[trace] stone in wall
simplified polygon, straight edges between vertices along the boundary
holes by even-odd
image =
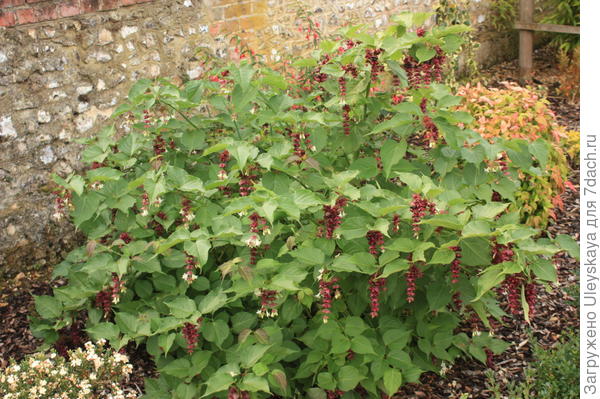
[[[93,135],[108,119],[136,79],[169,76],[181,81],[198,78],[203,72],[199,50],[216,57],[234,56],[238,37],[269,62],[276,63],[286,54],[298,54],[311,49],[311,41],[306,39],[305,20],[298,16],[298,3],[307,12],[325,36],[344,24],[363,23],[374,28],[384,27],[393,15],[401,11],[430,11],[434,3],[430,0],[334,0],[330,1],[306,0],[300,3],[290,0],[42,0],[36,2],[19,0],[0,0],[0,272],[16,273],[23,267],[56,263],[77,241],[73,227],[65,221],[58,222],[52,219],[54,201],[50,177],[54,173],[64,176],[82,169],[78,139]]]

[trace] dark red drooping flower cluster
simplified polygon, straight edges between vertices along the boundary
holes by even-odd
[[[503,286],[507,294],[509,308],[512,314],[516,315],[520,314],[521,308],[520,302],[521,292],[521,287],[523,282],[521,273],[517,274],[512,274],[507,276],[503,282]]]
[[[163,137],[160,134],[155,137],[153,144],[153,149],[156,156],[162,156],[160,155],[166,152],[166,142]]]
[[[260,216],[256,211],[247,217],[250,219],[250,232],[255,233],[259,233],[268,234],[269,232],[269,228],[267,224],[267,222],[265,218]]]
[[[393,216],[392,225],[392,230],[394,233],[398,233],[400,229],[400,217],[398,214],[394,214]]]
[[[185,224],[191,222],[195,217],[191,210],[192,205],[192,201],[191,200],[187,198],[183,198],[181,202],[182,207],[180,211],[181,219],[180,223]]]
[[[119,302],[120,298],[120,293],[124,291],[125,289],[125,282],[119,278],[117,274],[113,272],[112,277],[112,285],[111,289],[112,289],[111,293],[112,303],[116,304]]]
[[[248,391],[240,391],[237,387],[233,386],[231,386],[228,391],[228,394],[227,399],[250,399],[250,395]]]
[[[219,156],[219,162],[220,160],[219,167],[218,178],[219,180],[223,180],[227,179],[228,176],[227,171],[227,163],[228,163],[230,159],[230,155],[228,151],[224,150]]]
[[[439,137],[439,131],[432,118],[427,115],[423,116],[423,123],[425,127],[425,132],[424,137],[427,141],[429,143],[429,147],[431,147],[438,141]]]
[[[452,284],[455,284],[459,282],[461,266],[461,262],[460,260],[462,256],[461,253],[461,248],[457,246],[454,246],[449,248],[455,252],[455,257],[453,261],[451,263],[451,280]]]
[[[335,205],[331,206],[327,205],[323,205],[324,219],[320,222],[325,225],[325,238],[331,239],[334,238],[334,232],[341,224],[341,220],[343,209],[347,203],[347,198],[341,196],[336,199]],[[322,237],[322,231],[320,230],[317,235]]]
[[[371,71],[371,81],[375,82],[378,78],[379,73],[384,72],[384,67],[379,61],[379,57],[384,50],[380,48],[375,49],[365,49],[365,58],[366,62],[370,65]]]
[[[493,369],[495,368],[494,357],[494,355],[492,351],[488,348],[485,349],[486,357],[486,364],[488,368]]]
[[[350,106],[346,103],[343,107],[343,127],[344,133],[347,137],[351,133],[350,126]]]
[[[299,165],[306,157],[306,149],[310,150],[314,150],[315,148],[312,144],[309,133],[302,133],[294,132],[290,129],[287,129],[288,135],[292,138],[292,142],[294,150],[294,155],[299,158],[295,162]],[[302,146],[304,143],[304,149]]]
[[[52,217],[57,220],[61,219],[67,215],[67,211],[72,203],[71,201],[72,195],[70,191],[64,189],[60,191],[59,190],[52,192],[56,195],[55,202],[55,212]]]
[[[344,393],[345,392],[338,389],[336,390],[326,390],[327,399],[337,399],[341,398]]]
[[[383,170],[383,165],[380,151],[379,149],[375,149],[374,152],[376,162],[378,170],[381,171]]]
[[[526,301],[529,307],[529,317],[532,318],[534,317],[536,311],[537,295],[538,288],[536,283],[532,282],[526,284],[525,289],[525,295]]]
[[[300,139],[301,134],[297,132],[290,131],[289,135],[292,139],[293,149],[294,147],[294,155],[298,157],[300,159],[296,160],[296,163],[301,163],[304,158],[306,154],[305,150],[302,148],[301,141],[301,137]]]
[[[240,170],[239,191],[240,196],[248,196],[254,191],[254,187],[255,181],[258,177],[258,176],[249,171],[247,174],[241,171]]]
[[[435,203],[431,202],[426,199],[421,197],[420,194],[413,194],[410,208],[412,215],[412,227],[415,237],[417,237],[420,230],[419,224],[423,217],[425,217],[428,212],[430,216],[431,215],[435,215],[437,212]]]
[[[338,82],[340,90],[340,95],[345,98],[347,89],[346,88],[346,79],[344,76],[340,76],[342,77],[338,78]]]
[[[119,237],[125,244],[129,244],[133,239],[127,232],[124,232],[120,234]]]
[[[368,241],[369,245],[369,251],[372,255],[376,257],[380,255],[385,250],[384,245],[384,235],[379,231],[375,230],[371,230],[367,232],[366,237]]]
[[[149,110],[145,109],[144,111],[143,109],[144,128],[150,128],[151,126],[152,121],[152,117]]]
[[[141,216],[146,216],[149,214],[149,210],[150,202],[148,194],[145,191],[141,196],[141,208],[140,212]]]
[[[95,300],[95,306],[103,311],[104,317],[108,318],[112,312],[112,290],[109,288],[104,290],[97,293]]]
[[[197,277],[194,273],[194,271],[197,265],[197,263],[194,256],[190,255],[191,254],[186,253],[186,258],[185,271],[183,275],[183,279],[189,284],[191,284]]]
[[[410,303],[414,302],[414,300],[416,293],[416,280],[423,276],[422,272],[415,264],[411,262],[408,272],[406,273],[407,291],[407,302]]]
[[[355,352],[351,350],[353,349],[349,349],[347,350],[346,359],[350,361],[354,359],[355,355]]]
[[[278,315],[277,306],[277,300],[278,290],[272,290],[260,289],[260,293],[261,307],[257,313],[261,318],[266,317],[274,317]]]
[[[461,311],[463,302],[461,298],[460,292],[455,292],[452,297],[452,300],[456,310],[460,312]]]
[[[515,252],[511,249],[510,244],[508,245],[501,244],[495,243],[492,249],[492,264],[498,264],[504,262],[512,261]]]
[[[393,105],[397,105],[403,102],[405,98],[403,95],[394,94],[392,97],[391,101]]]
[[[371,318],[377,317],[379,313],[379,299],[381,291],[386,289],[386,278],[380,278],[380,273],[376,273],[371,275],[369,279],[369,290],[370,306],[371,310],[370,314]]]
[[[188,354],[192,354],[197,346],[199,335],[198,329],[198,325],[187,322],[183,326],[182,334],[187,344],[187,350]],[[198,323],[202,322],[199,318]]]
[[[161,237],[165,237],[166,231],[163,225],[161,224],[156,220],[151,220],[148,225],[148,229],[149,228],[153,229],[156,234]]]
[[[352,75],[353,78],[357,78],[358,76],[358,70],[355,64],[347,64],[340,67],[346,72],[344,73]],[[345,86],[344,89],[345,91]]]
[[[411,87],[412,88],[428,87],[433,81],[438,82],[442,81],[442,70],[446,57],[440,47],[435,47],[436,56],[424,62],[420,62],[412,56],[408,55],[405,57],[403,66],[407,74],[408,80]]]
[[[341,295],[340,287],[338,283],[339,281],[338,277],[328,278],[326,276],[327,271],[323,270],[320,273],[318,280],[319,282],[319,292],[317,296],[321,301],[320,305],[321,311],[323,315],[323,322],[327,323],[329,319],[331,313],[331,309],[333,298],[339,298]]]

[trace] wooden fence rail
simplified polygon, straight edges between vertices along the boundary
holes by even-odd
[[[520,0],[519,7],[519,20],[515,25],[515,29],[519,30],[519,67],[520,79],[523,81],[530,79],[533,67],[533,50],[534,32],[537,31],[574,34],[580,34],[580,27],[576,26],[549,24],[541,24],[533,22],[534,10],[534,0]]]

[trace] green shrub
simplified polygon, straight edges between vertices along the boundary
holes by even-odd
[[[140,80],[129,92],[129,101],[115,112],[131,121],[126,132],[116,133],[111,126],[89,142],[82,159],[93,167],[84,174],[55,179],[64,190],[57,202],[57,217],[69,213],[75,225],[87,235],[89,244],[72,252],[53,272],[70,283],[36,299],[35,334],[50,343],[84,311],[86,332],[93,338],[105,337],[117,349],[132,341],[145,347],[156,363],[161,378],[146,381],[146,395],[152,398],[308,396],[312,398],[355,397],[358,392],[393,394],[405,382],[417,382],[422,371],[440,371],[441,364],[465,355],[486,362],[486,349],[499,354],[506,345],[485,332],[476,334],[456,333],[464,314],[478,314],[487,326],[488,316],[503,317],[494,288],[506,280],[514,313],[533,312],[535,284],[557,279],[551,256],[574,242],[562,235],[555,240],[537,237],[538,230],[518,224],[518,213],[511,211],[511,195],[520,185],[520,174],[539,174],[537,166],[510,163],[504,171],[488,169],[502,151],[517,159],[529,159],[538,146],[525,140],[497,140],[493,145],[473,131],[459,126],[472,121],[471,115],[451,109],[462,100],[439,82],[444,55],[459,48],[462,25],[409,32],[408,28],[421,25],[428,16],[402,14],[387,31],[372,35],[357,27],[345,27],[334,40],[325,40],[311,57],[294,62],[297,80],[287,81],[280,73],[242,59],[179,87],[164,80]],[[492,201],[493,191],[500,191],[501,199]]]

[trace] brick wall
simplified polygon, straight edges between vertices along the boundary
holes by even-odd
[[[0,0],[0,26],[8,27],[52,20],[76,16],[81,14],[93,12],[110,10],[125,6],[152,1],[154,0]]]

